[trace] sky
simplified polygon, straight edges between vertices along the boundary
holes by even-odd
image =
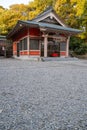
[[[5,8],[9,8],[10,5],[15,4],[19,4],[24,3],[22,4],[27,4],[30,3],[28,2],[32,0],[30,0],[0,0],[0,6],[3,6]]]

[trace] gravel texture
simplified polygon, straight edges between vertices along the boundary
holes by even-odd
[[[87,61],[85,60],[69,61],[58,61],[40,62],[10,59],[0,59],[0,130],[87,130]]]

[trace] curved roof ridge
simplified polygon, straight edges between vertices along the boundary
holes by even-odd
[[[47,8],[34,18],[32,21],[48,13],[52,11],[53,11],[53,7],[52,6],[48,6]]]

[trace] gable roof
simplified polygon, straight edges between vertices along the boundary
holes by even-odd
[[[40,22],[46,18],[49,17],[53,18],[52,17],[62,26],[67,27],[69,26],[64,23],[64,22],[58,15],[51,6],[49,7],[44,11],[34,18],[32,21]]]
[[[45,15],[53,11],[53,8],[51,6],[49,7],[37,16],[32,20],[35,21]]]

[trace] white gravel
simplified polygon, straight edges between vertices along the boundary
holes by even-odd
[[[0,130],[87,130],[87,62],[86,60],[68,61],[59,61],[39,62],[31,62],[27,60],[26,61],[21,60],[9,59],[0,59]]]

